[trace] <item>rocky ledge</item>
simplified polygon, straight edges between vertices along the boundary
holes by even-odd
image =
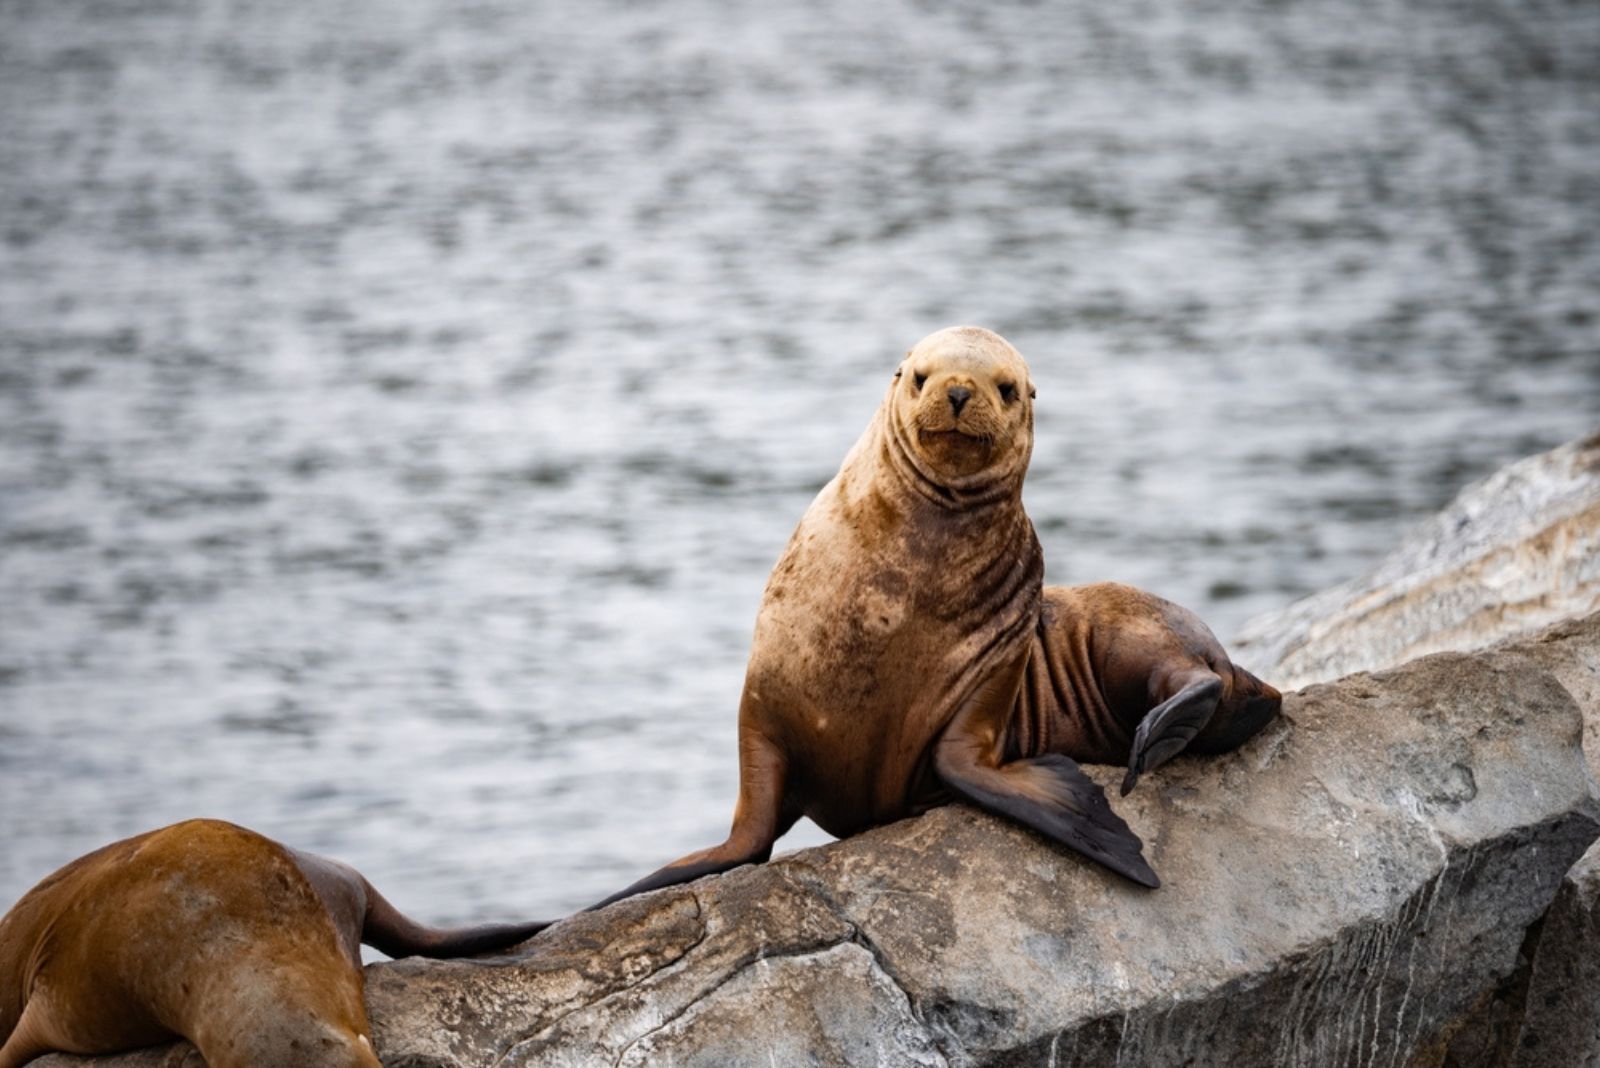
[[[705,1064],[846,1065],[1471,1065],[1600,1064],[1600,848],[1571,868],[1600,830],[1592,777],[1581,748],[1585,720],[1600,726],[1600,615],[1595,608],[1600,437],[1515,466],[1470,490],[1375,573],[1255,628],[1255,663],[1276,681],[1396,663],[1426,649],[1512,640],[1478,653],[1444,653],[1288,694],[1282,717],[1238,753],[1214,759],[1180,757],[1115,805],[1145,840],[1165,887],[1147,892],[998,819],[956,805],[849,840],[636,899],[559,924],[508,957],[487,961],[382,963],[368,968],[368,997],[379,1052],[388,1066]],[[109,1063],[193,1067],[199,1058],[182,1043]],[[1099,781],[1111,788],[1120,773],[1099,768]],[[1528,628],[1579,613],[1534,635]]]
[[[379,1052],[388,1066],[837,1064],[1280,1065],[1484,1063],[1516,1042],[1515,1029],[1483,1022],[1512,1019],[1528,988],[1527,946],[1569,867],[1600,831],[1581,745],[1582,712],[1533,646],[1521,643],[1483,654],[1439,654],[1382,674],[1359,675],[1288,696],[1282,718],[1235,755],[1177,759],[1116,805],[1140,834],[1167,885],[1148,892],[1006,823],[964,807],[947,808],[852,839],[640,898],[557,925],[506,959],[461,962],[400,961],[368,968],[368,995]],[[1600,615],[1569,627],[1571,648],[1600,649]],[[119,1059],[126,1064],[179,1064],[193,1054],[180,1047]]]
[[[1392,666],[1429,652],[1472,650],[1600,609],[1600,432],[1510,465],[1462,491],[1445,509],[1410,532],[1392,554],[1370,573],[1251,621],[1229,649],[1253,670],[1285,691],[1358,671]]]
[[[1517,971],[1524,941],[1575,860],[1598,833],[1576,702],[1551,674],[1507,651],[1483,656],[1439,655],[1381,675],[1363,675],[1289,696],[1282,719],[1240,752],[1218,760],[1179,759],[1118,807],[1142,836],[1166,886],[1149,893],[1019,829],[964,807],[951,807],[859,837],[630,902],[562,924],[534,941],[518,959],[493,963],[398,962],[369,969],[369,996],[381,1055],[389,1066],[584,1064],[1242,1064],[1431,1063]],[[1600,646],[1600,617],[1585,624],[1585,642]]]

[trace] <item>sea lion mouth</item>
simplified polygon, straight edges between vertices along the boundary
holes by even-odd
[[[918,428],[915,448],[941,477],[970,477],[989,467],[994,460],[995,439],[991,434],[974,433],[957,428],[939,429]]]
[[[925,446],[941,444],[946,445],[979,445],[988,446],[992,444],[992,437],[985,434],[972,434],[954,428],[946,430],[918,429],[919,441]]]

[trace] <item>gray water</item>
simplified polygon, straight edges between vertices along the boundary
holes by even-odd
[[[1600,424],[1600,4],[1470,0],[1022,4],[426,3],[0,2],[0,908],[62,862],[106,841],[191,815],[221,816],[356,863],[402,907],[431,920],[561,914],[723,834],[733,805],[735,704],[764,577],[800,514],[869,418],[901,353],[925,332],[960,321],[998,328],[1030,358],[1038,388],[1038,442],[1026,494],[1055,582],[1121,578],[1197,608],[1224,637],[1251,615],[1362,571],[1468,480]]]

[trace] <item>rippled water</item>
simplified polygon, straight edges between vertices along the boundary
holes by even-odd
[[[794,523],[873,411],[899,355],[922,334],[955,321],[994,326],[1030,357],[1039,390],[1038,444],[1026,496],[1056,582],[1119,577],[1197,607],[1224,637],[1249,615],[1361,571],[1465,481],[1600,422],[1600,5],[1581,3],[1324,0],[1036,5],[410,2],[347,4],[10,2],[0,9],[0,908],[59,863],[108,840],[193,814],[222,816],[357,863],[402,906],[431,919],[554,914],[585,903],[684,851],[719,841],[733,805],[735,701],[762,583]]]

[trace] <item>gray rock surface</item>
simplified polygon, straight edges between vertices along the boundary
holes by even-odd
[[[1508,1063],[1519,1068],[1600,1065],[1600,849],[1592,847],[1566,877],[1536,932],[1536,941],[1527,949],[1527,977],[1522,1012],[1510,1014],[1516,1026],[1507,1058],[1493,1063]]]
[[[1238,660],[1285,691],[1359,671],[1382,669],[1431,652],[1472,650],[1600,609],[1600,432],[1508,466],[1462,491],[1442,512],[1413,530],[1393,553],[1368,575],[1310,596],[1281,611],[1253,619],[1228,647]]]
[[[1515,968],[1528,929],[1544,911],[1567,869],[1600,829],[1588,813],[1592,784],[1580,751],[1580,711],[1550,673],[1505,654],[1478,658],[1450,655],[1290,696],[1283,719],[1240,753],[1216,761],[1183,760],[1118,807],[1143,836],[1167,886],[1147,893],[1013,826],[955,806],[860,837],[581,917],[538,938],[520,960],[491,966],[411,961],[371,968],[369,992],[380,1051],[390,1065],[677,1064],[1239,1064],[1410,1063],[1441,1043]],[[1600,646],[1600,619],[1586,637]]]
[[[1441,1064],[1467,1041],[1489,1004],[1514,1018],[1516,990],[1527,991],[1526,944],[1568,869],[1599,831],[1574,698],[1526,649],[1447,655],[1289,695],[1283,717],[1238,753],[1215,759],[1179,758],[1118,803],[1167,885],[1148,893],[1024,831],[956,805],[852,839],[629,901],[558,925],[507,959],[465,962],[400,961],[368,968],[368,995],[379,1050],[387,1065],[774,1065]],[[1575,626],[1570,641],[1588,650],[1600,645],[1600,617]],[[119,1059],[126,1065],[167,1064],[168,1050]]]
[[[1600,843],[1596,843],[1574,865],[1526,948],[1526,988],[1512,1009],[1502,1044],[1506,1047],[1505,1059],[1493,1061],[1535,1068],[1545,1065],[1600,1066]],[[1600,646],[1590,640],[1590,630],[1600,616],[1557,624],[1532,637],[1512,640],[1500,646],[1509,663],[1549,671],[1574,698],[1585,716],[1584,749],[1592,771],[1600,775]]]
[[[1476,649],[1500,640],[1512,662],[1532,665],[1552,673],[1578,702],[1586,719],[1584,746],[1591,768],[1600,774],[1600,649],[1588,637],[1592,621],[1574,618],[1600,609],[1600,434],[1514,464],[1463,491],[1447,509],[1415,530],[1373,573],[1251,622],[1232,648],[1238,656],[1283,686],[1300,686],[1351,671],[1385,667],[1434,649]],[[1549,911],[1531,932],[1518,969],[1451,1043],[1450,1058],[1459,1064],[1600,1065],[1600,848],[1597,844],[1574,865]],[[1533,637],[1524,636],[1540,625],[1563,619]]]

